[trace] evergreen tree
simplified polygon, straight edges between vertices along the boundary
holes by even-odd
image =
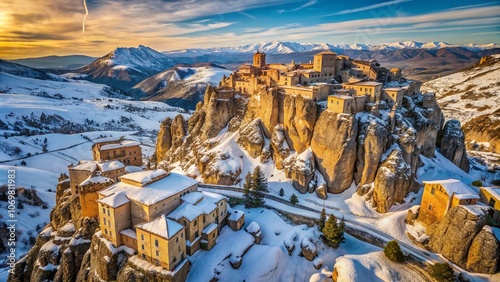
[[[393,240],[389,242],[388,242],[384,248],[384,253],[386,257],[392,261],[396,262],[400,262],[399,263],[404,261],[404,255],[397,241]]]
[[[279,191],[279,196],[283,197],[284,195],[284,190],[282,187]]]
[[[252,179],[252,175],[250,173],[246,173],[248,174],[245,177],[245,182],[243,186],[244,189],[243,190],[244,198],[243,196],[244,204],[245,208],[248,208],[253,207],[253,201],[254,203],[253,197],[254,195],[251,190],[253,183]]]
[[[344,232],[343,227],[344,223],[341,222],[340,224],[337,223],[337,219],[332,213],[328,218],[322,231],[323,233],[324,242],[329,246],[337,249],[344,240]]]
[[[267,180],[265,177],[263,172],[259,166],[257,166],[254,170],[251,179],[252,182],[250,186],[250,192],[252,195],[252,207],[261,207],[265,203],[264,198],[264,192],[268,192],[267,187]]]
[[[319,221],[318,226],[320,231],[322,231],[325,225],[326,221],[326,212],[324,207],[321,212]]]
[[[292,205],[295,206],[299,201],[297,196],[293,193],[289,200]]]

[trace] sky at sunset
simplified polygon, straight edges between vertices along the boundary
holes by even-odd
[[[0,5],[0,58],[8,59],[57,55],[84,54],[94,56],[101,56],[118,47],[145,45],[160,51],[188,48],[200,48],[243,45],[264,41],[326,42],[331,44],[354,43],[374,44],[404,40],[427,41],[443,41],[456,44],[471,43],[500,43],[500,2],[455,0],[451,1],[426,1],[396,0],[381,2],[370,1],[298,0],[255,0],[237,1],[187,0],[170,1],[160,0],[141,1],[121,0],[86,0],[88,15],[83,22],[86,12],[83,0],[1,0]]]

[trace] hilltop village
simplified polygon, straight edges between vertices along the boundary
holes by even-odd
[[[232,74],[228,77],[224,77],[218,91],[233,93],[235,91],[243,95],[251,96],[261,91],[266,91],[272,88],[278,88],[290,95],[301,95],[317,102],[327,101],[327,108],[336,113],[344,113],[353,114],[365,111],[370,112],[374,106],[381,109],[385,106],[390,108],[401,106],[404,95],[412,95],[420,92],[420,82],[408,81],[402,77],[401,70],[396,68],[390,70],[381,66],[374,60],[367,61],[357,60],[329,51],[324,51],[316,54],[311,62],[298,64],[293,61],[289,64],[267,63],[265,53],[257,51],[253,57],[253,65],[247,64],[241,66]],[[384,87],[391,82],[399,82],[404,80],[402,87]]]

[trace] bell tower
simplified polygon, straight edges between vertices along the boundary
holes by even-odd
[[[258,68],[263,68],[266,64],[266,54],[263,52],[258,51],[254,54],[253,59],[253,65]]]

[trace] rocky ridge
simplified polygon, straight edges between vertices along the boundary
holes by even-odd
[[[382,102],[376,104],[372,113],[363,112],[355,115],[334,113],[310,99],[297,95],[286,95],[276,89],[264,89],[247,99],[224,86],[207,88],[203,103],[199,103],[191,118],[181,127],[186,128],[173,135],[170,118],[163,122],[157,145],[157,160],[161,166],[177,163],[191,176],[201,176],[206,183],[233,185],[240,183],[249,160],[257,161],[264,165],[272,165],[283,171],[300,193],[312,193],[319,187],[318,196],[326,197],[325,188],[328,193],[338,194],[350,187],[353,182],[360,187],[373,183],[373,191],[364,191],[379,212],[387,212],[393,204],[402,202],[409,192],[418,190],[415,180],[416,169],[421,165],[419,155],[433,158],[438,134],[443,128],[444,118],[435,100],[424,102],[424,95],[405,96],[401,109],[390,109]],[[465,148],[457,146],[450,149],[450,155],[458,154]],[[172,140],[180,141],[180,146],[172,146]]]

